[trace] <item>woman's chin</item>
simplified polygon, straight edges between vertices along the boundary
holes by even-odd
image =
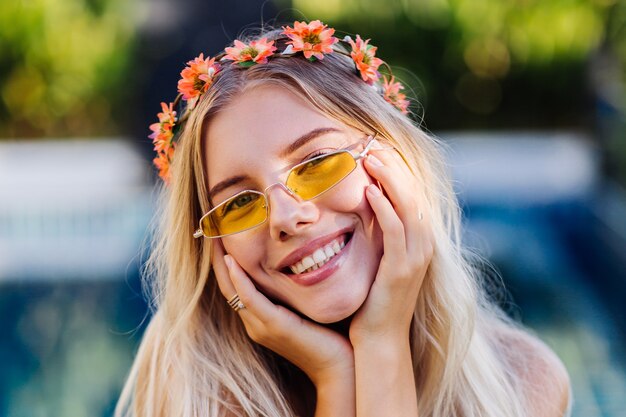
[[[334,287],[331,291],[327,291],[314,299],[310,299],[306,306],[302,306],[301,312],[314,321],[323,324],[337,323],[346,319],[354,315],[365,302],[369,293],[373,280],[373,279],[354,280],[347,286],[342,286]],[[371,274],[363,273],[362,278]]]
[[[325,309],[313,311],[306,315],[312,320],[321,324],[328,324],[340,322],[354,315],[354,314],[360,307],[365,300],[361,300],[358,302],[348,303],[341,305],[335,304]]]

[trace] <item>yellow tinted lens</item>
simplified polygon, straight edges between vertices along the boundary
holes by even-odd
[[[267,217],[267,212],[265,198],[262,193],[247,191],[234,196],[217,206],[203,219],[201,224],[204,235],[212,237],[226,235],[239,232],[256,226],[264,222]]]
[[[352,172],[356,166],[356,162],[353,156],[349,152],[345,151],[314,158],[300,165],[294,167],[287,178],[286,185],[298,195],[305,200],[311,199],[328,190]]]

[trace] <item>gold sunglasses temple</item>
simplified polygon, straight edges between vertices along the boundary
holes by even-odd
[[[373,145],[376,141],[376,135],[369,135],[369,140],[365,148],[355,157],[355,161],[364,158],[368,153]]]

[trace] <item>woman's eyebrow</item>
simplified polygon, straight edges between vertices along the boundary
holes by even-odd
[[[251,178],[247,175],[240,175],[236,176],[230,177],[218,183],[209,190],[208,196],[210,201],[213,199],[214,195],[222,191],[227,188],[249,179]]]
[[[280,158],[285,158],[310,141],[320,136],[330,133],[340,132],[339,129],[331,127],[326,127],[322,128],[316,128],[304,134],[299,137],[283,150],[279,154]],[[241,175],[230,177],[218,183],[210,189],[208,194],[209,200],[212,200],[213,196],[218,193],[229,187],[250,179],[249,175]]]
[[[304,134],[298,138],[294,141],[282,151],[279,155],[280,158],[284,158],[288,156],[307,143],[316,138],[325,134],[337,132],[340,132],[340,130],[336,128],[330,127],[325,127],[323,128],[317,128],[310,131]]]

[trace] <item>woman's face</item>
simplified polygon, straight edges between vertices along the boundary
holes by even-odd
[[[329,191],[311,200],[304,201],[291,195],[282,186],[273,186],[267,192],[270,208],[269,218],[264,224],[243,232],[221,238],[225,251],[231,255],[251,277],[258,289],[275,302],[290,306],[316,321],[324,323],[336,322],[353,314],[364,302],[375,277],[382,254],[382,235],[364,193],[365,187],[372,182],[360,160],[355,170]],[[364,148],[367,135],[326,117],[300,98],[278,86],[260,86],[237,97],[212,119],[205,138],[205,156],[210,192],[219,184],[228,181],[229,185],[211,195],[212,204],[216,205],[243,190],[263,190],[278,182],[284,183],[289,167],[320,153],[326,153],[351,147],[354,156]],[[317,269],[296,274],[288,267],[320,258],[320,249],[329,260]]]

